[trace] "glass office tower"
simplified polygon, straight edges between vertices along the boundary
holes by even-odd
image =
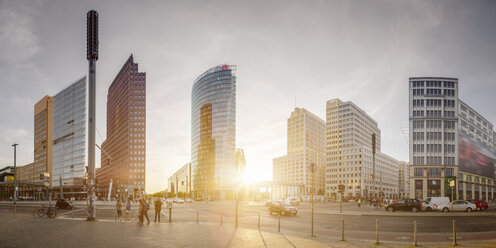
[[[236,180],[235,143],[236,115],[236,83],[235,66],[223,64],[211,68],[199,76],[195,81],[192,89],[191,132],[191,156],[193,185],[192,186],[195,198],[199,198],[207,196],[219,199],[233,199],[234,184]],[[213,176],[210,174],[213,170]]]
[[[86,141],[87,125],[87,120],[86,116],[87,112],[87,90],[86,77],[83,77],[53,97],[53,160],[51,180],[55,191],[59,191],[60,181],[61,179],[64,190],[65,198],[74,196],[78,198],[83,196],[83,180],[85,177],[87,149]]]

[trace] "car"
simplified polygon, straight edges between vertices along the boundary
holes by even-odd
[[[290,203],[290,204],[294,206],[298,206],[300,203],[301,202],[299,198],[297,197],[290,197],[285,200]]]
[[[480,200],[469,200],[469,202],[475,204],[476,206],[476,210],[478,211],[488,209],[488,203]]]
[[[269,213],[271,216],[274,212],[279,214],[283,216],[288,215],[296,215],[298,211],[298,209],[294,206],[292,206],[289,202],[281,200],[277,200],[271,202],[268,207],[269,209]]]
[[[167,200],[166,198],[166,203],[172,204],[174,201],[174,199],[172,198],[168,198]]]
[[[401,199],[394,203],[390,203],[385,206],[385,210],[391,212],[397,211],[399,210],[416,212],[421,210],[422,203],[418,200],[414,199]]]
[[[67,199],[63,198],[59,199],[57,199],[55,206],[55,207],[59,209],[63,209],[72,210],[74,207],[74,203]]]
[[[448,197],[428,197],[424,200],[432,207],[432,206],[436,207],[431,210],[436,210],[438,205],[446,205],[450,203],[450,198]]]
[[[273,201],[274,203],[274,200],[270,200],[266,201],[264,205],[268,207],[272,204]]]
[[[186,203],[185,202],[185,200],[181,198],[179,198],[175,201],[180,204]]]
[[[432,202],[423,201],[421,207],[422,211],[430,212],[433,211],[437,210],[436,206],[437,205]]]
[[[457,200],[447,204],[439,205],[437,206],[438,210],[442,211],[446,213],[452,211],[462,211],[471,212],[476,210],[477,209],[476,205],[467,201],[463,200]]]
[[[184,201],[187,203],[191,203],[194,201],[190,198],[188,198]]]

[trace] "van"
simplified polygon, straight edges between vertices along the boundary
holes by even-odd
[[[435,207],[437,208],[440,205],[447,205],[451,202],[450,201],[449,197],[429,197],[424,200],[428,203],[430,203]]]

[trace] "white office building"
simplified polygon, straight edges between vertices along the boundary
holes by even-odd
[[[326,167],[325,178],[326,196],[333,198],[339,197],[338,185],[345,185],[344,197],[372,197],[373,195],[386,198],[394,198],[398,197],[398,184],[399,164],[397,160],[380,152],[381,145],[380,138],[380,130],[375,120],[374,120],[361,109],[351,102],[344,102],[338,99],[334,99],[327,102],[326,107]],[[376,138],[375,171],[374,168],[372,146],[372,134],[375,134]]]

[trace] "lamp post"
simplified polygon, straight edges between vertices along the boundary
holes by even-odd
[[[311,165],[311,174],[312,178],[311,185],[311,236],[314,237],[314,194],[315,188],[314,183],[315,165],[313,162]]]
[[[16,207],[17,189],[17,184],[16,161],[16,147],[19,145],[16,143],[12,145],[14,148],[14,194],[13,198],[14,208],[14,215],[16,215]]]

